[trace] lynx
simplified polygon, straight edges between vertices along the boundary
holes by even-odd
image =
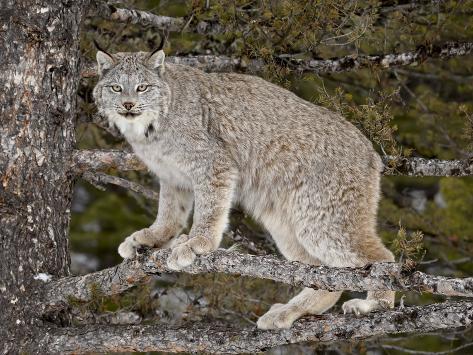
[[[314,265],[322,264],[337,267],[360,267],[372,262],[393,261],[393,255],[381,242],[376,231],[377,206],[380,195],[380,173],[383,167],[382,162],[369,140],[354,126],[338,114],[304,100],[289,91],[255,76],[230,73],[223,74],[207,73],[188,66],[164,63],[165,55],[162,49],[150,53],[140,52],[111,54],[98,50],[97,55],[99,79],[93,93],[99,112],[108,118],[110,124],[120,130],[138,156],[160,180],[159,212],[156,221],[148,228],[135,232],[120,245],[118,251],[123,258],[133,258],[140,246],[172,248],[167,264],[172,270],[179,270],[191,264],[198,255],[210,253],[219,247],[232,204],[239,204],[269,231],[283,257]],[[275,304],[256,322],[260,329],[289,328],[295,320],[307,314],[322,314],[336,303],[342,293],[306,288],[285,304]],[[368,292],[367,299],[352,299],[343,304],[342,311],[359,314],[394,306],[394,291]],[[193,208],[193,221],[189,234],[180,234],[186,225]]]

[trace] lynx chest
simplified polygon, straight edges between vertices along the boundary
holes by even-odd
[[[149,170],[156,174],[160,181],[184,188],[188,189],[192,188],[191,180],[184,170],[182,164],[178,164],[177,153],[173,147],[172,137],[168,137],[162,130],[159,125],[154,116],[144,114],[134,120],[128,120],[116,115],[111,117],[112,123],[116,124],[119,129],[126,139],[131,145],[134,151],[137,155],[145,164]]]
[[[173,153],[165,143],[166,142],[152,141],[153,142],[136,143],[138,142],[131,143],[134,151],[137,155],[145,164],[149,170],[156,174],[160,181],[166,183],[183,188],[192,189],[191,178],[182,170],[184,170],[180,165],[175,158]]]

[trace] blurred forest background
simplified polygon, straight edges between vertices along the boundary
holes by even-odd
[[[289,89],[305,99],[341,112],[361,129],[374,143],[380,154],[446,159],[473,159],[473,56],[429,60],[420,65],[382,70],[370,69],[321,75],[295,72],[282,61],[274,61],[274,55],[289,54],[302,58],[328,58],[348,55],[399,53],[449,41],[473,41],[473,1],[350,1],[346,0],[294,1],[244,0],[178,1],[164,0],[130,1],[108,2],[169,16],[194,16],[199,19],[214,19],[226,27],[225,34],[203,35],[192,33],[161,33],[151,27],[108,21],[95,17],[86,20],[81,46],[85,61],[94,61],[96,51],[91,40],[96,39],[109,51],[148,51],[158,46],[162,36],[167,36],[166,55],[211,54],[265,60],[265,70],[258,75]],[[473,276],[473,177],[447,178],[388,176],[382,180],[383,195],[379,212],[379,232],[386,244],[400,257],[417,260],[419,269],[431,274],[460,277]],[[298,289],[268,281],[222,275],[195,276],[174,274],[158,278],[119,297],[105,298],[98,294],[95,301],[85,305],[105,315],[114,315],[117,311],[130,319],[182,324],[198,319],[218,319],[234,323],[253,323],[275,302],[286,302]],[[76,186],[72,210],[71,236],[73,273],[80,275],[120,263],[117,247],[125,237],[153,222],[157,212],[157,202],[121,188],[108,185],[101,190],[82,180]],[[467,330],[447,334],[413,335],[405,337],[385,337],[366,341],[325,345],[314,344],[294,345],[271,350],[271,354],[359,353],[380,354],[402,354],[411,349],[423,354],[447,350],[466,345],[454,353],[465,354],[472,352],[473,331]],[[80,92],[81,112],[77,133],[79,148],[129,148],[126,143],[89,122],[95,109],[90,96],[95,80],[83,78]],[[237,207],[232,212],[232,224],[224,240],[224,247],[235,245],[246,252],[277,253],[267,233]],[[132,172],[126,173],[110,172],[158,190],[160,184],[149,174]],[[397,296],[406,304],[424,304],[440,301],[442,297],[409,293]],[[355,295],[346,291],[344,300]],[[336,306],[331,312],[341,312]]]

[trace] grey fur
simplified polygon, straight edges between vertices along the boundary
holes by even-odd
[[[377,261],[394,261],[392,253],[384,247],[376,232],[376,219],[382,162],[369,140],[341,116],[326,109],[307,102],[288,91],[257,77],[237,74],[208,74],[194,68],[173,64],[163,64],[164,53],[159,51],[150,58],[148,53],[119,53],[109,56],[101,52],[97,54],[101,76],[94,90],[94,97],[101,114],[106,115],[112,125],[116,125],[132,146],[135,152],[160,179],[161,189],[158,217],[152,226],[131,235],[119,246],[119,254],[126,258],[133,257],[139,245],[173,248],[168,261],[168,267],[178,270],[190,265],[198,254],[208,253],[218,248],[227,223],[229,210],[233,203],[240,204],[268,229],[285,258],[316,265],[320,263],[332,266],[360,266]],[[340,293],[307,288],[286,304],[276,304],[257,321],[261,329],[287,328],[298,318],[306,314],[319,314],[327,310],[338,300]],[[386,307],[394,307],[394,292],[368,292],[367,300],[352,299],[343,305],[343,311],[359,314]],[[186,224],[194,203],[193,225],[189,235],[179,235]],[[144,93],[136,92],[139,84],[150,85]],[[123,103],[134,105],[128,112]],[[122,92],[113,92],[117,84]]]

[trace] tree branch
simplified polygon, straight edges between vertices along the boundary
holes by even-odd
[[[182,270],[190,274],[213,273],[222,273],[267,279],[293,285],[309,287],[331,291],[342,290],[364,291],[371,290],[390,290],[426,292],[448,296],[454,296],[473,297],[473,278],[456,279],[439,276],[428,275],[418,271],[411,273],[404,273],[400,265],[395,263],[378,263],[361,268],[335,268],[324,266],[314,266],[280,259],[270,256],[257,256],[246,254],[240,254],[220,249],[210,254],[198,257],[194,264]],[[47,284],[46,303],[52,306],[59,305],[64,302],[71,296],[80,301],[88,301],[91,296],[90,285],[98,285],[101,289],[101,294],[106,295],[118,294],[151,275],[172,272],[166,265],[166,260],[171,250],[165,249],[155,249],[147,251],[133,260],[126,260],[117,266],[83,276],[64,278]]]
[[[166,324],[121,326],[96,326],[50,329],[41,341],[41,347],[51,352],[72,353],[126,351],[139,351],[232,353],[250,353],[263,351],[276,346],[309,341],[330,342],[351,339],[358,339],[387,334],[396,334],[410,332],[419,332],[423,333],[435,330],[465,327],[472,324],[473,316],[473,302],[452,302],[382,311],[358,317],[351,315],[326,314],[318,316],[310,316],[295,322],[291,328],[286,330],[260,331],[253,327],[237,328],[216,322],[206,323],[194,323],[185,327],[172,327]]]
[[[389,175],[425,176],[455,176],[457,177],[473,175],[473,158],[466,160],[450,160],[428,159],[416,157],[412,158],[399,158],[391,156],[382,157],[385,165],[384,175]]]
[[[473,42],[462,43],[454,42],[449,42],[439,46],[435,45],[425,46],[420,46],[414,51],[396,54],[376,55],[349,55],[344,57],[328,59],[307,59],[297,58],[298,55],[282,54],[274,58],[276,63],[299,73],[326,73],[351,71],[366,68],[389,68],[413,65],[418,65],[430,58],[442,58],[442,59],[470,54],[473,50]],[[259,59],[250,59],[232,58],[225,56],[201,55],[203,56],[197,56],[175,57],[171,56],[166,58],[167,63],[183,64],[195,67],[208,72],[219,72],[242,71],[253,73],[261,72],[265,67],[264,61]],[[83,66],[82,77],[92,77],[96,75],[95,63],[88,63]]]
[[[159,200],[159,193],[153,190],[147,188],[139,184],[119,177],[108,175],[103,173],[87,171],[82,174],[82,178],[86,180],[96,187],[106,184],[113,184],[138,193],[151,200]]]
[[[202,34],[215,34],[224,32],[224,28],[216,22],[208,21],[194,21],[192,16],[188,19],[181,17],[172,17],[157,15],[146,11],[129,9],[123,8],[119,8],[101,1],[97,1],[96,3],[94,15],[113,21],[137,24],[144,26],[150,26],[157,29],[170,32],[194,32]]]
[[[91,15],[95,15],[106,19],[115,21],[154,27],[160,30],[172,31],[173,32],[181,30],[185,24],[184,18],[178,18],[156,15],[149,12],[137,10],[133,10],[122,8],[118,8],[111,4],[108,4],[102,1],[95,1],[95,7]]]
[[[396,54],[374,55],[351,55],[343,57],[324,60],[314,59],[298,59],[293,55],[279,55],[278,58],[283,61],[292,69],[299,72],[314,72],[318,73],[331,72],[340,72],[356,70],[364,68],[387,68],[411,65],[418,65],[430,58],[442,58],[442,59],[470,54],[473,50],[473,42],[462,43],[456,42],[448,42],[440,46],[436,45],[423,46],[425,45],[418,46],[416,50],[408,52]]]
[[[122,171],[139,170],[145,170],[146,166],[132,153],[119,150],[77,150],[73,152],[71,166],[72,171],[79,175],[86,171],[100,171],[112,168]]]
[[[227,56],[203,55],[199,55],[197,56],[169,56],[164,59],[166,63],[186,65],[200,69],[207,72],[229,72],[242,71],[252,73],[256,73],[260,71],[264,68],[264,61],[257,59],[248,59],[232,58]],[[95,62],[85,61],[82,66],[81,77],[86,78],[94,77],[97,75]]]
[[[465,160],[445,160],[418,158],[400,158],[391,156],[387,156],[383,158],[385,166],[384,175],[391,175],[426,176],[468,176],[473,175],[473,159]],[[115,150],[76,150],[73,154],[72,169],[80,174],[85,171],[98,171],[113,168],[124,171],[133,170],[145,170],[146,166],[132,153]]]

